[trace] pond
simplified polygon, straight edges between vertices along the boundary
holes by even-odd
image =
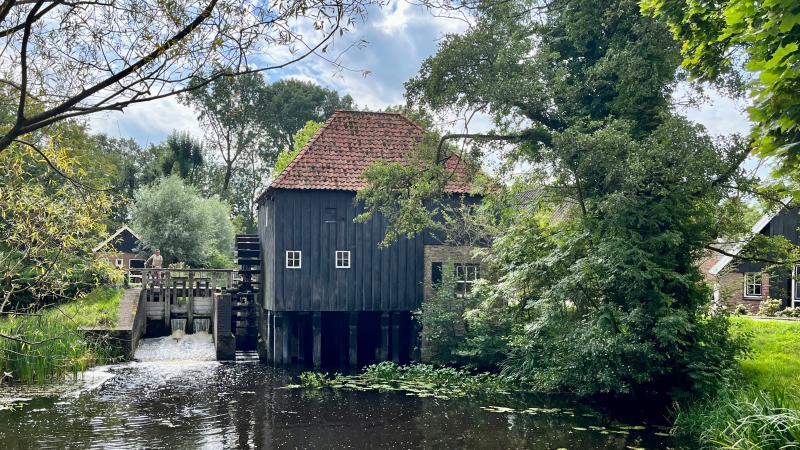
[[[669,443],[663,428],[645,427],[629,420],[620,420],[580,404],[552,398],[482,399],[451,399],[419,398],[400,392],[288,389],[284,387],[296,380],[295,374],[258,363],[220,363],[212,361],[149,361],[114,365],[90,372],[84,380],[59,390],[0,386],[0,395],[5,399],[6,409],[0,412],[0,448],[175,448],[179,449],[249,447],[272,448],[470,448],[590,449],[665,448]],[[11,397],[17,398],[16,407],[7,408]]]

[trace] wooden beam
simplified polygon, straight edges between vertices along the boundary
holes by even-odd
[[[352,310],[349,314],[349,366],[353,368],[358,368],[358,312]]]
[[[312,323],[313,345],[313,365],[315,369],[319,369],[321,367],[322,349],[322,321],[321,312],[317,311],[312,313]]]
[[[195,332],[193,319],[194,317],[194,272],[190,270],[188,277],[188,283],[189,287],[188,298],[187,321],[187,330],[191,330],[191,332]]]
[[[380,322],[380,332],[381,340],[379,358],[379,362],[388,361],[389,357],[389,351],[390,335],[389,331],[390,327],[390,314],[387,312],[382,312]]]
[[[400,326],[401,316],[399,312],[391,312],[391,354],[392,361],[399,364],[400,362]]]

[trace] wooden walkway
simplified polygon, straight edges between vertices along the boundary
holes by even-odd
[[[116,330],[130,330],[133,328],[136,309],[138,303],[141,290],[140,288],[135,288],[131,289],[126,289],[118,307],[118,316]]]

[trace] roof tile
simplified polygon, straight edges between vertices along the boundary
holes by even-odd
[[[386,113],[337,110],[308,142],[290,164],[277,176],[268,189],[320,189],[358,191],[368,185],[363,173],[370,165],[379,160],[397,162],[403,161],[423,137],[424,130],[399,113]],[[465,176],[465,164],[458,156],[453,155],[445,161],[445,167],[456,174],[446,187],[446,191],[452,193],[470,193],[472,189]]]

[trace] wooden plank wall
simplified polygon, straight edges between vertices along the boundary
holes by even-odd
[[[410,239],[402,238],[387,249],[377,248],[384,235],[386,223],[382,217],[376,217],[368,223],[354,223],[353,219],[361,212],[354,205],[355,192],[314,190],[276,190],[259,204],[259,231],[264,251],[264,308],[276,311],[394,311],[416,309],[423,297],[423,236]],[[302,250],[302,267],[298,269],[285,269],[286,250]],[[351,254],[351,269],[335,269],[335,250],[349,250]],[[326,210],[335,209],[335,221],[326,222]]]

